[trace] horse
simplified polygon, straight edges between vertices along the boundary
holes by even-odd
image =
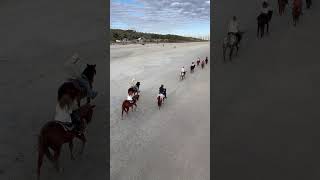
[[[159,110],[160,110],[162,103],[163,105],[164,100],[165,99],[160,97],[162,96],[158,96],[157,98],[157,102]]]
[[[306,0],[306,5],[307,9],[311,9],[310,8],[312,4],[312,0]]]
[[[293,4],[292,11],[292,13],[293,25],[296,26],[298,21],[299,21],[299,18],[301,14],[301,3],[300,5],[299,0],[297,1],[295,0]]]
[[[88,97],[88,93],[86,89],[87,88],[82,87],[80,82],[79,79],[68,79],[68,81],[64,82],[58,89],[58,101],[60,101],[62,97],[66,94],[69,95],[74,101],[76,98],[78,105],[78,107],[80,107],[80,103],[83,98],[87,97],[87,104],[91,103],[90,102],[90,98]],[[91,65],[87,64],[87,66],[83,72],[81,74],[88,78],[90,87],[91,89],[94,79],[95,74],[96,76],[96,65]]]
[[[232,61],[232,55],[235,47],[237,49],[236,54],[238,53],[239,47],[239,41],[235,34],[230,33],[229,35],[228,33],[228,36],[224,38],[223,45],[223,53],[224,63],[226,60],[226,52],[228,48],[230,49],[229,56],[229,60]]]
[[[202,61],[201,66],[202,70],[204,68],[205,62],[206,61]]]
[[[195,68],[195,66],[191,65],[190,68],[190,72],[193,73]]]
[[[139,92],[140,82],[137,82],[135,86],[133,86],[128,89],[128,93],[131,92],[133,92],[134,95],[139,93],[140,91]]]
[[[269,33],[269,22],[270,22],[272,17],[273,11],[269,11],[267,15],[263,14],[260,14],[257,18],[257,36],[259,39],[259,34],[260,32],[260,37],[261,39],[264,35],[265,29],[265,25],[267,25],[267,33]]]
[[[181,80],[185,79],[186,71],[185,72],[181,72],[180,75],[180,80]]]
[[[132,108],[132,112],[133,110],[133,106],[135,106],[135,110],[137,108],[137,104],[135,103],[139,100],[139,96],[141,95],[138,94],[134,95],[132,99],[133,101],[131,104],[130,101],[126,100],[123,101],[122,106],[122,121],[123,119],[123,112],[125,111],[128,116],[128,112],[130,109],[131,106]]]
[[[40,179],[40,171],[43,161],[44,155],[54,164],[56,169],[59,171],[61,170],[59,166],[59,158],[61,150],[63,144],[69,143],[69,147],[72,161],[74,160],[73,149],[73,139],[76,137],[82,141],[81,155],[82,154],[85,146],[86,140],[84,133],[80,133],[72,130],[68,130],[64,123],[59,121],[48,121],[41,129],[40,134],[38,138],[38,159],[37,174],[38,180]],[[90,123],[92,119],[93,109],[97,106],[93,105],[87,104],[80,107],[80,119],[82,120],[81,125],[81,132],[82,132],[86,129],[86,125]],[[50,153],[49,148],[55,151],[53,155]]]
[[[282,16],[284,14],[287,3],[288,5],[288,0],[278,0],[279,15]]]

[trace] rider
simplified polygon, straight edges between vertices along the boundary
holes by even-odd
[[[88,77],[85,76],[87,75],[82,74],[82,73],[86,67],[87,66],[83,63],[82,63],[78,53],[75,53],[71,58],[70,60],[66,62],[65,66],[69,77],[70,77],[73,79],[78,79],[79,82],[81,87],[85,88],[88,95],[91,99],[93,99],[99,94],[90,87],[90,83]]]
[[[181,74],[185,75],[186,71],[185,73],[184,65],[181,69]]]
[[[191,66],[194,67],[196,66],[194,61],[193,60]]]
[[[207,64],[208,61],[208,57],[207,56],[205,60]]]
[[[238,17],[234,16],[233,17],[229,24],[228,35],[233,34],[236,36],[239,42],[241,41],[241,35],[239,31],[239,24],[237,20],[237,18]]]
[[[165,89],[163,84],[162,84],[159,89],[159,95],[164,95],[164,98],[167,98],[166,91],[166,87]]]
[[[73,128],[71,129],[75,131],[80,134],[81,134],[80,127],[81,121],[80,116],[80,112],[77,108],[75,104],[75,101],[72,101],[71,97],[68,95],[64,95],[61,99],[56,106],[55,118],[53,118],[57,121],[59,121],[65,123],[66,125],[67,126]]]
[[[98,92],[93,90],[90,86],[90,84],[89,80],[86,75],[82,74],[80,78],[78,78],[80,85],[85,88],[88,95],[87,96],[92,99],[93,99],[97,96]]]
[[[131,103],[133,103],[133,92],[131,91],[128,92],[127,100]]]

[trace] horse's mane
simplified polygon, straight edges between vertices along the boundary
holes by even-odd
[[[86,76],[89,80],[91,82],[93,82],[94,76],[96,73],[95,65],[89,65],[89,63],[85,69],[82,74]]]

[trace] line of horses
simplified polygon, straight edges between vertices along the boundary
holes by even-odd
[[[124,111],[128,117],[128,113],[130,110],[131,107],[132,111],[132,112],[136,110],[137,106],[137,102],[139,101],[140,93],[139,95],[140,90],[139,90],[141,82],[137,82],[135,86],[133,86],[128,89],[128,93],[131,92],[133,93],[132,102],[128,101],[129,100],[124,100],[122,104],[122,110],[121,117],[123,121],[123,117]],[[198,58],[197,62],[197,66],[200,66],[200,61],[201,63],[201,68],[204,69],[205,64],[208,64],[208,58],[204,59],[206,60],[202,60],[202,63]],[[164,98],[162,98],[159,96],[157,96],[157,105],[159,109],[159,111],[161,107],[164,102]],[[180,80],[186,79],[185,78],[186,70],[185,73],[181,73],[180,76]],[[194,66],[190,66],[191,72],[192,73],[193,73],[195,68]]]
[[[90,104],[90,99],[87,92],[85,88],[82,87],[78,79],[69,79],[61,85],[58,90],[58,102],[64,95],[68,95],[73,101],[77,101],[78,108],[79,108],[81,123],[81,133],[75,131],[71,129],[63,122],[52,120],[44,124],[40,131],[38,138],[38,151],[37,174],[37,179],[40,180],[40,170],[45,156],[51,161],[58,172],[62,171],[59,164],[59,158],[61,150],[63,144],[68,143],[70,151],[71,159],[73,160],[75,159],[73,151],[73,139],[78,138],[82,143],[82,147],[79,154],[82,154],[84,150],[85,144],[87,140],[84,133],[88,124],[92,121],[93,110],[96,106]],[[90,65],[88,63],[86,69],[81,73],[88,78],[91,89],[96,73],[96,65]],[[87,103],[81,106],[80,101],[86,97]],[[49,149],[53,150],[53,156],[51,153]]]
[[[236,49],[236,55],[238,54],[239,46],[240,42],[237,37],[233,34],[229,34],[223,39],[223,43],[222,47],[223,51],[223,56],[224,64],[226,61],[226,55],[228,48],[229,50],[229,60],[231,63],[232,59],[232,56],[235,49]],[[273,12],[271,9],[266,16],[261,14],[257,17],[257,37],[261,39],[262,38],[263,38],[265,34],[265,29],[268,35],[269,33],[269,24],[272,18]],[[302,13],[302,0],[293,0],[292,15],[293,21],[293,25],[296,26]],[[278,0],[278,11],[280,16],[282,16],[285,12],[286,7],[288,4],[288,0]],[[312,0],[306,0],[306,5],[307,9],[310,9],[312,4]],[[241,36],[246,32],[239,32],[240,36]]]

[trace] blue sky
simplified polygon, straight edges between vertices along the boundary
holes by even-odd
[[[210,34],[210,0],[111,0],[111,14],[110,18],[111,24],[111,28],[126,29],[131,29],[142,32],[158,33],[163,34],[175,34],[189,36],[206,36]]]

